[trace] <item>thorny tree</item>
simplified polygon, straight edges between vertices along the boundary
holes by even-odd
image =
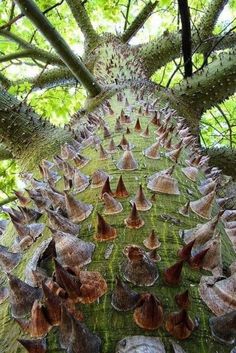
[[[95,31],[86,11],[86,1],[65,0],[85,39],[84,58],[77,57],[45,16],[54,7],[59,7],[62,2],[41,11],[32,0],[15,0],[21,13],[15,16],[15,4],[13,4],[9,22],[0,29],[0,35],[17,44],[18,51],[1,57],[2,62],[29,57],[43,69],[33,83],[32,89],[64,84],[83,85],[88,95],[84,108],[75,114],[66,129],[61,129],[42,119],[27,105],[11,95],[7,91],[12,84],[7,77],[1,75],[0,112],[0,134],[2,141],[1,158],[15,157],[23,171],[40,169],[46,183],[33,180],[34,191],[27,191],[41,212],[48,214],[55,247],[42,242],[50,235],[41,222],[35,226],[35,219],[41,215],[21,208],[17,211],[7,210],[15,228],[9,226],[2,239],[2,245],[12,246],[12,235],[17,233],[18,244],[14,243],[12,249],[20,252],[14,256],[2,247],[2,266],[5,272],[11,272],[34,285],[44,278],[43,297],[40,289],[22,289],[16,300],[14,289],[25,285],[9,273],[11,313],[17,320],[9,320],[8,301],[1,303],[1,352],[20,352],[16,339],[22,335],[19,325],[34,338],[47,334],[47,351],[87,352],[113,352],[118,341],[128,335],[149,335],[147,328],[156,328],[150,335],[161,337],[168,351],[171,333],[177,339],[191,337],[182,343],[187,352],[229,352],[230,348],[213,339],[209,327],[210,308],[218,316],[232,311],[232,317],[222,317],[223,325],[217,327],[221,342],[233,343],[235,334],[235,279],[233,262],[235,256],[230,239],[235,245],[235,224],[228,225],[228,239],[219,220],[222,215],[214,202],[215,188],[219,179],[200,189],[205,196],[200,206],[193,201],[201,197],[194,182],[203,180],[204,157],[199,156],[195,139],[189,135],[189,131],[198,139],[200,118],[204,112],[235,93],[236,84],[235,35],[232,29],[222,36],[213,34],[216,22],[227,1],[212,0],[190,31],[190,17],[186,1],[178,1],[183,31],[167,32],[149,43],[133,46],[128,43],[158,6],[157,2],[148,2],[132,23],[128,25],[130,2],[127,7],[125,30],[121,35],[99,34]],[[117,173],[123,174],[129,194],[134,198],[138,183],[142,183],[146,192],[161,191],[158,175],[148,178],[157,171],[165,170],[162,176],[172,189],[152,197],[152,202],[145,199],[141,189],[137,194],[129,217],[129,204],[126,199],[122,204],[108,197],[112,193],[107,179],[103,199],[91,189],[85,175],[81,175],[58,155],[61,145],[69,142],[74,146],[61,148],[63,158],[72,156],[78,168],[85,166],[84,172],[91,176],[98,169],[104,169],[117,182]],[[180,57],[183,52],[185,77],[176,87],[168,88],[152,83],[149,78],[168,62]],[[50,43],[51,50],[47,51],[21,38],[13,29],[16,22],[25,15]],[[55,229],[75,234],[79,232],[78,223],[85,219],[79,234],[84,239],[96,242],[96,250],[91,242],[87,244],[85,260],[80,258],[82,267],[90,262],[89,271],[100,271],[90,283],[85,273],[69,260],[77,255],[76,247],[85,246]],[[119,274],[133,284],[142,286],[137,291],[147,294],[128,293],[132,312],[125,313],[114,310],[122,303],[113,297],[113,308],[111,304],[111,291],[115,286],[127,294],[128,289],[121,289],[120,279],[115,280]],[[127,246],[134,243],[140,246],[151,230],[158,231],[162,245],[160,252],[161,260],[158,267],[162,275],[157,280],[155,254],[147,255],[143,249]],[[177,233],[181,231],[185,241],[200,236],[192,249],[186,248],[179,256],[193,266],[213,270],[214,275],[200,279],[203,273],[195,272],[184,264],[183,283],[179,283],[183,262],[175,255],[183,242]],[[190,314],[198,323],[191,320],[183,309],[175,318],[167,315],[178,310],[173,298],[187,287],[190,291],[192,304]],[[235,162],[235,153],[224,151],[223,156],[213,150],[208,152],[216,163],[230,173]],[[198,216],[208,219],[214,203],[213,218],[195,235],[182,231],[204,221]],[[50,329],[61,322],[50,313],[50,305],[55,309],[62,306],[63,322],[67,325],[61,328],[58,343],[58,329]],[[58,168],[63,170],[65,185],[55,183],[56,174],[51,171],[52,165],[44,160],[53,158]],[[194,52],[204,54],[204,62],[198,72],[192,73],[192,56]],[[104,213],[116,212],[120,215],[106,217],[112,228],[92,209],[103,210],[103,201],[108,209]],[[69,191],[82,181],[81,199],[87,206],[77,202]],[[128,352],[139,342],[128,340],[117,348],[119,352]],[[150,264],[143,277],[136,273],[141,260]],[[148,149],[152,140],[156,124],[160,135],[159,143]],[[79,304],[90,333],[80,324],[82,314],[73,307],[74,302]],[[53,289],[45,279],[52,275],[52,265],[55,270],[55,280]],[[30,325],[21,319],[32,307],[34,301]],[[127,196],[121,182],[115,196]],[[186,120],[176,125],[173,110]],[[21,205],[28,205],[28,197],[17,194]],[[148,121],[148,117],[153,119],[141,136],[137,133]],[[135,208],[135,202],[140,212],[143,206],[145,227]],[[94,134],[98,125],[103,126],[103,133],[98,132],[102,145]],[[37,343],[28,341],[20,341],[31,352],[36,352],[29,346]],[[114,140],[107,145],[106,139],[115,128]],[[140,337],[142,346],[151,346],[153,342]],[[221,51],[212,62],[208,64],[210,54]],[[109,158],[103,147],[118,154]],[[45,352],[43,340],[38,342],[40,352]],[[178,210],[184,202],[188,203],[181,211],[185,216],[179,215]],[[2,287],[3,300],[7,295],[8,287]],[[85,158],[73,154],[78,148]],[[95,331],[102,339],[101,349],[99,338],[90,332]],[[190,181],[183,181],[183,169]],[[142,319],[144,311],[148,310],[148,319]],[[164,349],[158,340],[153,345],[160,345],[160,353]],[[190,158],[191,167],[186,166],[186,158]],[[185,217],[190,208],[193,212],[189,218]],[[87,167],[87,157],[94,160]],[[101,298],[99,303],[93,300],[96,295]],[[2,282],[6,283],[6,275],[1,275]],[[56,282],[60,292],[55,295]],[[86,142],[88,146],[84,151],[81,147]],[[208,308],[199,296],[198,288]],[[113,244],[103,241],[116,239]],[[54,189],[67,190],[64,194]],[[180,191],[175,178],[181,183]],[[37,300],[42,300],[44,310]],[[52,263],[55,256],[59,262]],[[159,156],[159,147],[164,149]],[[133,322],[133,311],[137,324]],[[229,329],[226,336],[225,325]],[[66,312],[65,305],[72,315]]]

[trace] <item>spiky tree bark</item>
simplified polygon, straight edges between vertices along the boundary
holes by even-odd
[[[84,109],[76,113],[65,131],[43,120],[24,103],[19,101],[2,88],[0,96],[0,136],[5,147],[18,161],[23,170],[37,171],[39,163],[44,181],[35,180],[29,175],[33,188],[28,194],[16,194],[21,204],[36,208],[44,215],[28,213],[22,208],[17,211],[7,209],[13,223],[4,231],[5,223],[0,226],[2,245],[19,254],[6,254],[3,247],[0,252],[1,284],[11,288],[9,300],[4,300],[7,289],[2,289],[0,347],[3,353],[24,352],[17,340],[24,337],[18,322],[33,338],[47,335],[45,340],[37,341],[20,340],[21,344],[31,353],[34,343],[40,346],[39,352],[78,352],[95,353],[128,352],[152,347],[153,342],[143,337],[160,337],[165,347],[156,339],[154,346],[160,345],[163,352],[170,350],[171,335],[178,339],[185,338],[180,345],[188,352],[217,352],[228,353],[229,349],[224,342],[233,342],[235,316],[232,320],[223,317],[225,324],[216,335],[222,340],[213,339],[208,319],[215,314],[221,316],[236,309],[233,289],[235,285],[235,266],[228,267],[235,261],[234,227],[226,223],[227,235],[218,217],[219,207],[214,200],[215,186],[219,187],[217,178],[209,193],[205,191],[205,158],[200,156],[196,139],[189,134],[190,129],[197,136],[201,114],[234,93],[236,85],[235,49],[226,50],[212,63],[171,89],[164,89],[149,80],[155,70],[181,54],[181,38],[179,34],[171,33],[145,45],[133,47],[127,43],[147,19],[157,2],[149,2],[120,38],[110,34],[98,35],[92,26],[83,2],[67,1],[72,13],[86,40],[86,51],[83,62],[75,56],[64,40],[52,26],[32,0],[17,0],[23,15],[27,16],[49,41],[56,54],[41,52],[14,35],[2,33],[18,43],[24,50],[23,54],[60,67],[43,73],[35,86],[60,85],[63,80],[72,85],[79,82],[87,89],[88,96]],[[232,44],[226,37],[217,47],[212,31],[225,1],[214,1],[214,6],[206,11],[200,22],[202,30],[192,34],[193,45],[201,52],[203,47],[214,43],[214,49],[231,48]],[[177,255],[187,237],[184,231],[193,227],[210,219],[211,233],[205,233],[190,253],[186,248]],[[191,321],[183,310],[175,320],[167,314],[178,311],[174,296],[189,288],[192,305],[189,311]],[[120,297],[114,299],[114,289],[122,285],[117,276],[128,282],[138,294],[129,293],[132,298],[123,300],[125,288]],[[152,233],[152,244],[156,242],[152,230],[157,233],[161,246],[157,256],[144,251],[145,238]],[[226,274],[229,284],[221,291],[213,286]],[[44,289],[29,289],[13,276]],[[102,177],[102,188],[96,188],[95,172]],[[207,196],[201,201],[207,203],[198,208],[195,202],[205,192]],[[21,320],[22,316],[30,314],[31,306],[33,311],[30,324]],[[208,276],[209,287],[203,292],[203,274]],[[6,77],[0,77],[5,90],[11,83]],[[180,259],[181,253],[184,264],[181,281],[178,275],[183,265]],[[15,294],[18,286],[25,286],[16,298]],[[121,182],[114,192],[121,175],[127,190]],[[193,270],[189,265],[211,271]],[[141,314],[147,310],[148,319],[143,319]],[[141,336],[121,341],[125,336]],[[122,304],[132,310],[123,312]],[[44,159],[54,159],[52,166]],[[143,187],[145,198],[141,189],[137,192],[140,183]],[[213,180],[219,174],[211,172]],[[42,300],[43,310],[37,300]],[[50,224],[50,231],[43,224]],[[80,322],[82,314],[84,319],[82,326]],[[161,189],[171,184],[168,190]],[[38,226],[32,226],[38,219]],[[52,232],[53,242],[49,244]],[[83,271],[86,264],[89,271]],[[178,116],[184,117],[184,122]]]

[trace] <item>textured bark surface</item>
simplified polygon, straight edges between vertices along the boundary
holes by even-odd
[[[207,221],[191,211],[189,217],[182,216],[178,211],[188,200],[193,201],[202,197],[198,188],[205,178],[202,168],[198,165],[199,171],[195,182],[188,179],[181,170],[188,165],[186,161],[192,157],[195,150],[194,144],[184,145],[176,164],[168,156],[169,151],[163,144],[168,142],[165,136],[160,149],[160,159],[150,159],[145,156],[145,149],[157,141],[157,126],[150,123],[155,111],[160,113],[161,125],[165,126],[169,111],[165,106],[166,102],[157,87],[148,81],[140,60],[135,61],[132,53],[123,44],[112,43],[96,50],[100,57],[94,68],[95,76],[106,84],[112,84],[116,78],[120,83],[120,88],[101,103],[99,98],[88,100],[87,107],[91,112],[80,112],[73,119],[71,127],[81,145],[80,154],[89,159],[88,163],[79,170],[90,178],[90,183],[83,192],[69,191],[76,199],[93,206],[93,211],[86,220],[79,222],[81,230],[74,235],[86,241],[93,242],[96,246],[91,262],[86,268],[90,271],[99,271],[107,282],[108,292],[92,304],[78,304],[79,309],[84,313],[84,323],[102,339],[101,353],[114,353],[117,342],[127,336],[140,335],[160,337],[166,348],[166,352],[170,352],[171,336],[165,329],[164,323],[158,330],[148,331],[140,328],[133,322],[133,311],[125,312],[116,311],[111,305],[111,296],[117,275],[124,276],[122,265],[125,258],[123,252],[125,246],[135,244],[143,247],[143,241],[153,228],[158,235],[162,247],[157,251],[162,260],[155,264],[160,276],[151,287],[129,285],[139,293],[149,292],[156,295],[162,303],[165,315],[178,309],[174,299],[176,294],[189,289],[192,303],[189,312],[192,319],[199,323],[189,338],[181,342],[181,346],[189,353],[209,353],[214,352],[229,353],[229,347],[216,341],[211,334],[208,321],[213,314],[199,296],[199,282],[203,274],[211,277],[211,272],[204,270],[193,270],[185,263],[183,269],[181,282],[176,286],[168,286],[164,280],[164,270],[178,261],[177,252],[184,243],[180,235],[183,230],[190,229]],[[119,200],[123,207],[123,211],[114,215],[104,215],[104,204],[101,198],[101,188],[91,188],[91,175],[100,168],[110,175],[111,190],[115,191],[118,180],[121,174],[130,196]],[[20,337],[27,337],[11,317],[9,301],[5,300],[0,306],[0,323],[1,353],[23,353],[24,350],[17,341]],[[139,213],[145,224],[139,229],[129,229],[123,221],[129,216],[131,209],[130,202],[134,197],[141,183],[145,194],[152,203],[151,209]],[[147,186],[150,176],[173,166],[175,166],[172,176],[178,183],[180,195],[173,195],[152,192]],[[42,242],[52,235],[46,227],[42,235],[27,249],[22,252],[22,260],[11,272],[24,280],[30,261]],[[220,232],[222,252],[222,263],[219,259],[219,274],[228,273],[228,268],[236,258],[232,245],[224,230],[223,224],[219,222],[216,230]],[[101,213],[109,224],[116,229],[117,239],[100,242],[96,240],[97,226],[97,212]],[[137,166],[130,170],[120,170],[117,166],[124,153],[120,146],[123,133],[128,141]],[[59,329],[55,327],[46,335],[48,352],[65,352],[60,347],[58,339]],[[168,126],[176,128],[167,135],[172,138],[172,151],[184,136],[179,135],[176,126],[178,118],[172,113]],[[16,231],[10,224],[1,239],[1,243],[11,249],[16,237]],[[101,153],[99,142],[106,151],[112,137],[117,151],[106,159]],[[63,191],[65,187],[61,171],[54,166],[52,170],[62,177],[54,184],[57,190]],[[51,258],[47,264],[39,263],[50,278],[54,269],[53,262]],[[46,149],[51,158],[60,152],[59,143],[51,151],[42,145],[41,158]],[[136,119],[139,118],[144,136],[135,130]],[[6,274],[1,272],[1,286],[8,285]],[[211,218],[218,213],[219,208],[214,200]],[[47,213],[43,210],[44,215],[37,222],[48,224]],[[86,147],[91,133],[98,138]],[[121,130],[117,132],[116,120],[120,116]],[[78,170],[73,160],[69,159],[68,163]],[[56,211],[57,207],[53,203],[50,207]],[[72,255],[75,249],[69,249]],[[72,349],[66,352],[78,352]],[[33,202],[29,207],[35,207]],[[13,138],[8,135],[9,141]]]

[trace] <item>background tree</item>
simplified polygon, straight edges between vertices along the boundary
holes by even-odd
[[[235,142],[233,114],[234,108],[232,100],[219,105],[234,94],[236,85],[235,37],[234,19],[224,27],[217,25],[217,21],[226,4],[234,11],[234,3],[221,0],[209,1],[203,6],[197,1],[189,2],[190,11],[184,12],[182,6],[183,2],[179,1],[179,6],[169,1],[143,3],[138,1],[134,3],[87,1],[36,2],[28,0],[17,0],[16,2],[6,1],[1,4],[3,22],[0,31],[2,40],[0,60],[2,64],[1,76],[0,113],[1,159],[6,161],[3,167],[12,168],[12,159],[16,160],[21,171],[37,170],[42,158],[49,159],[59,153],[61,144],[85,137],[86,122],[92,120],[91,112],[101,115],[101,105],[103,114],[107,111],[112,115],[111,105],[116,114],[121,114],[121,106],[129,112],[129,105],[144,106],[148,115],[148,105],[157,105],[159,109],[175,109],[177,113],[184,118],[191,131],[202,143],[214,164],[218,165],[230,175],[235,176]],[[114,313],[114,319],[120,329],[116,332],[109,330],[109,321],[110,309],[105,298],[99,310],[101,321],[94,326],[102,335],[104,352],[110,351],[125,332],[138,333],[143,332],[130,326],[129,330],[124,317]],[[206,342],[205,337],[209,335],[208,321],[209,313],[200,301],[196,286],[193,290],[194,298],[193,315],[201,314],[202,324],[193,338],[199,342],[194,348],[189,340],[183,345],[192,352],[207,349],[228,349],[218,345],[211,338]],[[161,31],[156,23],[157,35],[146,42],[137,45],[135,37],[139,30],[149,22],[156,11],[168,14],[166,27]],[[170,256],[174,256],[181,240],[177,239],[175,245],[170,247],[165,241],[161,270],[170,264]],[[232,248],[224,233],[224,267],[228,266],[234,258]],[[91,269],[99,267],[104,270],[104,256],[105,246],[101,246],[97,252],[95,262],[91,265]],[[112,22],[122,23],[120,17],[124,17],[124,30],[114,34],[106,31]],[[114,274],[118,269],[119,258],[114,256],[114,265],[110,264],[109,280],[114,283]],[[10,346],[7,333],[2,346],[4,352],[18,350],[15,341]],[[198,283],[200,275],[191,273],[187,270],[186,284]],[[172,206],[164,201],[163,213],[176,214],[176,205],[174,201]],[[2,310],[4,335],[10,329],[5,306]],[[160,296],[171,300],[175,292],[164,286]],[[86,312],[89,328],[93,326],[92,320],[99,320],[96,316],[88,314],[94,310],[89,308]],[[81,32],[84,38],[84,51],[80,56],[75,53],[81,40]],[[114,102],[114,97],[125,92],[126,101],[122,103]],[[24,266],[32,256],[33,247],[24,254]],[[99,15],[102,23],[95,29],[91,20]],[[9,230],[2,243],[9,246],[12,242]],[[209,145],[209,135],[214,132],[220,138]],[[168,229],[170,233],[174,223],[176,232],[180,227],[171,218]],[[144,170],[136,174],[137,179],[143,182],[145,177]],[[63,117],[65,122],[70,124],[64,128],[60,127],[59,116]],[[187,227],[196,226],[197,219],[191,217]],[[14,323],[13,337],[17,337],[20,331]],[[215,143],[219,148],[219,142],[228,147],[223,149],[214,148]],[[134,181],[129,180],[129,187],[135,192]],[[188,198],[184,188],[184,198],[179,200],[180,204]],[[204,116],[204,112],[214,107],[209,116]],[[133,137],[133,142],[139,146],[139,137]],[[201,130],[204,125],[209,130],[204,135]],[[94,195],[86,195],[85,199],[88,203]],[[96,158],[94,151],[90,151],[90,158]],[[145,221],[151,231],[151,223],[150,219]],[[164,169],[167,165],[163,162],[158,170]],[[6,203],[13,199],[8,197],[1,202]],[[52,334],[51,345],[57,345]],[[23,267],[17,269],[16,274],[21,274]],[[167,235],[164,230],[162,236],[164,240]],[[165,339],[166,335],[163,331],[160,335]],[[138,98],[133,102],[134,92]],[[31,74],[22,75],[23,70]],[[121,245],[117,246],[117,250],[121,251]],[[169,15],[179,20],[174,21]],[[11,197],[6,188],[5,193]],[[122,217],[118,221],[124,223]],[[32,69],[35,74],[32,78]],[[183,155],[181,161],[187,156]]]

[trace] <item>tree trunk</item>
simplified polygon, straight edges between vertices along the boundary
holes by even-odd
[[[167,155],[182,139],[177,126],[178,118],[165,106],[167,101],[160,89],[148,80],[140,59],[134,55],[127,45],[116,43],[112,40],[103,47],[97,49],[99,58],[94,68],[94,73],[104,85],[112,85],[116,79],[117,87],[114,91],[109,90],[102,96],[88,99],[86,110],[78,113],[71,122],[71,129],[81,145],[80,154],[89,159],[88,163],[81,168],[81,173],[90,177],[90,184],[93,173],[102,169],[110,176],[111,191],[115,191],[121,174],[130,197],[116,200],[121,202],[123,208],[122,212],[112,215],[104,215],[104,204],[101,198],[101,187],[93,188],[89,185],[83,192],[69,191],[76,199],[93,206],[93,212],[83,221],[78,222],[81,226],[79,237],[85,241],[93,242],[96,246],[91,262],[86,268],[90,271],[99,271],[106,281],[109,290],[92,304],[80,304],[78,309],[83,312],[84,322],[92,332],[96,333],[102,340],[101,353],[114,353],[118,342],[127,336],[140,335],[160,337],[166,347],[166,352],[170,352],[171,335],[166,331],[164,321],[158,330],[144,330],[135,324],[133,318],[134,309],[124,313],[116,310],[110,305],[117,275],[127,279],[128,275],[124,273],[125,247],[134,243],[144,249],[143,240],[155,229],[162,246],[157,250],[162,260],[154,265],[160,275],[152,286],[138,285],[147,278],[139,278],[138,284],[128,283],[138,293],[151,293],[158,297],[163,307],[165,319],[169,313],[179,310],[174,299],[175,295],[189,289],[191,299],[190,316],[195,323],[195,328],[190,337],[182,341],[181,345],[187,353],[229,352],[229,348],[212,337],[209,326],[209,318],[213,315],[201,298],[199,292],[199,283],[203,274],[211,277],[211,272],[203,270],[192,270],[185,261],[180,283],[174,286],[168,285],[164,279],[164,271],[179,260],[177,253],[184,243],[181,236],[183,230],[189,229],[207,221],[191,211],[189,217],[185,217],[179,213],[179,209],[189,200],[193,201],[203,197],[198,188],[205,179],[203,169],[200,164],[196,182],[188,179],[181,169],[187,166],[187,161],[198,153],[193,141],[184,144],[176,164]],[[4,136],[4,143],[26,165],[34,163],[36,168],[40,158],[52,158],[61,151],[59,145],[71,138],[69,134],[46,124],[41,130],[42,121],[14,102],[13,117],[14,124],[10,123],[9,107],[12,106],[4,92],[1,97],[0,119],[6,119],[7,131],[0,130],[0,134]],[[10,309],[9,300],[5,300],[0,306],[1,324],[1,353],[25,352],[16,339],[25,337],[17,322],[10,318]],[[126,225],[131,209],[130,200],[134,198],[141,183],[145,194],[152,204],[150,210],[138,212],[145,223],[140,229],[131,229]],[[150,187],[150,176],[174,166],[172,176],[178,183],[179,195],[154,192]],[[22,251],[22,260],[11,272],[23,280],[29,280],[25,271],[29,269],[29,263],[42,243],[52,235],[46,227],[42,235],[28,248]],[[219,275],[223,273],[235,259],[235,253],[220,221],[217,228],[221,235],[222,259],[216,259]],[[167,125],[170,130],[162,139],[159,159],[149,159],[144,151],[156,141],[158,127],[150,122],[155,113],[160,114],[162,129]],[[97,212],[101,213],[107,222],[116,230],[117,236],[114,240],[99,241],[97,225]],[[64,352],[59,343],[59,329],[54,327],[47,335],[47,352]],[[129,168],[126,163],[120,170],[120,161],[125,151],[125,141],[121,142],[123,133],[128,141],[134,158],[134,166]],[[37,265],[49,278],[54,270],[52,256],[46,260],[40,260]],[[15,240],[16,230],[10,225],[1,240],[3,245],[11,247]],[[91,139],[90,134],[99,138],[104,149],[108,149],[112,137],[116,146],[114,154],[103,155],[97,139]],[[58,211],[58,206],[53,202],[45,207],[67,214],[70,219],[70,213],[64,204],[59,206],[65,211]],[[76,347],[75,338],[70,341],[67,352],[80,352],[80,343]],[[53,186],[58,190],[63,191],[65,187],[62,176]],[[46,211],[42,210],[44,214],[37,222],[48,224]],[[219,212],[219,208],[214,200],[211,218]],[[143,135],[134,127],[139,117]],[[6,273],[1,273],[1,284],[7,285]],[[121,128],[118,132],[116,119],[120,117]],[[172,136],[170,151],[165,147]],[[73,255],[76,249],[68,248],[69,254]],[[96,352],[85,348],[84,352],[89,353]],[[74,161],[69,160],[70,165],[75,168]],[[53,170],[63,175],[54,165]],[[26,115],[33,117],[26,121]],[[168,115],[171,121],[166,125]],[[130,352],[123,347],[122,352]],[[36,207],[32,201],[31,207]],[[88,140],[92,143],[87,146]],[[58,256],[59,262],[63,259]],[[65,260],[63,266],[67,267]]]

